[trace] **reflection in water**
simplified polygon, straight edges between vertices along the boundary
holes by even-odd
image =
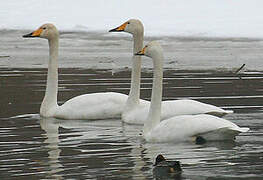
[[[156,169],[153,169],[153,175],[154,179],[160,180],[161,179],[166,180],[164,179],[168,180],[166,179],[178,180],[182,180],[182,174],[181,172],[177,173],[170,173],[166,171],[168,170],[164,169],[159,168],[161,169],[154,168]]]
[[[134,160],[133,161],[134,165],[132,170],[133,172],[133,179],[136,179],[144,177],[145,179],[147,176],[148,175],[144,172],[148,169],[147,164],[147,160],[145,156],[145,153],[146,149],[141,145],[138,146],[140,147],[136,147],[134,144],[134,148],[131,149],[130,156],[133,157]]]
[[[59,126],[56,122],[56,119],[52,118],[40,118],[40,127],[47,133],[43,135],[47,138],[44,142],[45,145],[46,143],[46,146],[48,154],[48,162],[47,162],[50,168],[48,169],[50,169],[47,173],[49,174],[50,178],[59,179],[61,178],[61,175],[57,173],[63,171],[63,167],[59,160],[60,158],[61,149],[59,147],[60,140],[59,137]]]
[[[148,164],[149,159],[147,158],[146,157],[146,153],[147,149],[144,146],[144,141],[141,135],[142,126],[140,125],[130,125],[123,123],[122,124],[122,131],[123,137],[124,135],[132,148],[129,154],[131,156],[133,164],[134,164],[132,168],[132,179],[146,179],[147,177],[147,173],[145,172],[149,169]]]
[[[224,142],[211,142],[201,145],[199,145],[188,143],[171,144],[169,143],[165,144],[161,143],[146,143],[142,138],[140,134],[142,126],[136,125],[131,125],[123,124],[123,134],[127,139],[127,141],[131,144],[132,148],[129,154],[132,158],[132,161],[134,164],[132,168],[133,175],[133,179],[148,178],[150,173],[154,178],[159,179],[178,179],[178,180],[187,178],[194,179],[207,179],[201,176],[196,177],[198,171],[203,171],[204,177],[206,173],[210,175],[209,170],[201,168],[204,166],[209,165],[213,167],[218,166],[226,166],[228,163],[224,160],[217,164],[211,162],[217,162],[219,157],[223,155],[225,159],[230,158],[239,151],[238,143],[232,141]],[[159,154],[164,154],[169,159],[179,160],[182,162],[184,171],[185,171],[190,175],[180,174],[159,174],[153,171],[153,163],[155,158]],[[193,172],[189,172],[189,168],[195,167]]]

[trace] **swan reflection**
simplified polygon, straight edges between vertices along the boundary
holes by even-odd
[[[58,173],[64,170],[63,167],[63,166],[60,162],[60,156],[61,150],[59,146],[60,141],[59,136],[59,124],[56,123],[56,119],[52,118],[41,118],[40,121],[40,127],[47,133],[43,135],[47,138],[44,141],[45,146],[48,150],[48,162],[49,168],[50,169],[48,172],[49,176],[56,179],[60,179],[61,177],[62,176]]]

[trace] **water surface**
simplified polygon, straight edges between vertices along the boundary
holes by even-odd
[[[146,179],[159,178],[158,174],[153,174],[152,165],[155,157],[160,153],[164,154],[167,158],[180,160],[184,171],[179,179],[191,179],[195,180],[214,179],[243,179],[247,180],[262,179],[263,173],[263,163],[262,159],[263,147],[263,105],[263,79],[262,70],[263,44],[261,39],[223,38],[198,38],[146,37],[146,42],[154,39],[160,41],[165,51],[163,94],[163,100],[173,99],[190,98],[203,102],[213,104],[228,109],[235,110],[234,114],[224,117],[240,126],[250,127],[251,131],[238,136],[235,142],[215,142],[199,145],[191,143],[167,144],[157,144],[145,143],[140,136],[142,127],[124,124],[119,119],[94,121],[82,120],[69,120],[47,119],[39,117],[39,108],[44,95],[46,79],[48,54],[47,41],[42,39],[23,39],[22,35],[32,31],[1,30],[0,50],[0,179]],[[131,38],[128,34],[116,35],[110,35],[105,33],[61,32],[59,60],[59,90],[58,99],[60,104],[73,97],[81,94],[98,92],[113,91],[128,94],[129,90],[132,46]],[[143,65],[141,98],[150,100],[152,77],[151,71],[152,64],[149,58],[143,58]],[[246,66],[241,78],[232,73],[245,62]]]
[[[229,71],[200,71],[166,70],[164,74],[164,99],[177,99],[190,97],[197,100],[233,110],[237,113],[224,117],[241,126],[249,127],[251,131],[238,136],[236,142],[213,142],[202,145],[197,145],[192,143],[166,144],[153,144],[144,142],[140,136],[141,126],[123,124],[119,119],[91,121],[85,120],[61,120],[50,118],[42,118],[38,115],[40,104],[44,95],[46,74],[46,69],[13,69],[2,68],[0,72],[0,79],[2,86],[0,87],[1,101],[0,147],[0,173],[2,179],[148,179],[159,176],[152,173],[152,164],[157,154],[162,153],[168,158],[180,160],[184,171],[179,179],[261,179],[263,175],[263,166],[262,155],[263,151],[262,100],[262,72],[253,72],[243,73],[241,79]],[[74,69],[62,68],[59,74],[59,104],[70,98],[80,94],[96,92],[115,91],[128,94],[130,70],[118,72],[113,75],[111,70],[85,69]],[[142,98],[149,99],[150,97],[152,76],[150,68],[142,73]]]

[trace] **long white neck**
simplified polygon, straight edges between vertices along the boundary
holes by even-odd
[[[134,34],[133,33],[134,45],[133,50],[132,65],[131,84],[129,95],[129,96],[127,100],[126,105],[125,107],[129,109],[138,104],[139,104],[140,94],[140,89],[141,71],[141,56],[135,56],[134,54],[141,50],[143,47],[143,30],[142,32]]]
[[[150,132],[154,127],[160,123],[161,111],[162,92],[163,72],[163,54],[161,53],[156,53],[154,57],[152,57],[153,59],[154,72],[153,77],[153,82],[151,98],[151,103],[149,113],[146,121],[143,128],[143,133],[144,135]]]
[[[49,44],[49,62],[48,66],[47,83],[46,87],[45,96],[42,102],[40,110],[40,114],[43,116],[48,117],[53,115],[54,111],[58,106],[57,103],[58,80],[58,50],[59,38],[57,37],[53,38],[48,40]]]

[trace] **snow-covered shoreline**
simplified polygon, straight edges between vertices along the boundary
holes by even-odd
[[[52,22],[62,31],[106,31],[114,27],[119,25],[130,18],[136,18],[141,19],[145,27],[145,34],[148,36],[181,36],[204,37],[233,37],[256,38],[263,38],[263,1],[257,0],[168,0],[164,1],[160,0],[145,1],[137,0],[130,1],[108,0],[95,0],[97,1],[81,0],[76,1],[68,0],[44,0],[40,1],[34,0],[10,0],[1,2],[0,11],[0,18],[1,20],[0,29],[34,29],[46,22]]]

